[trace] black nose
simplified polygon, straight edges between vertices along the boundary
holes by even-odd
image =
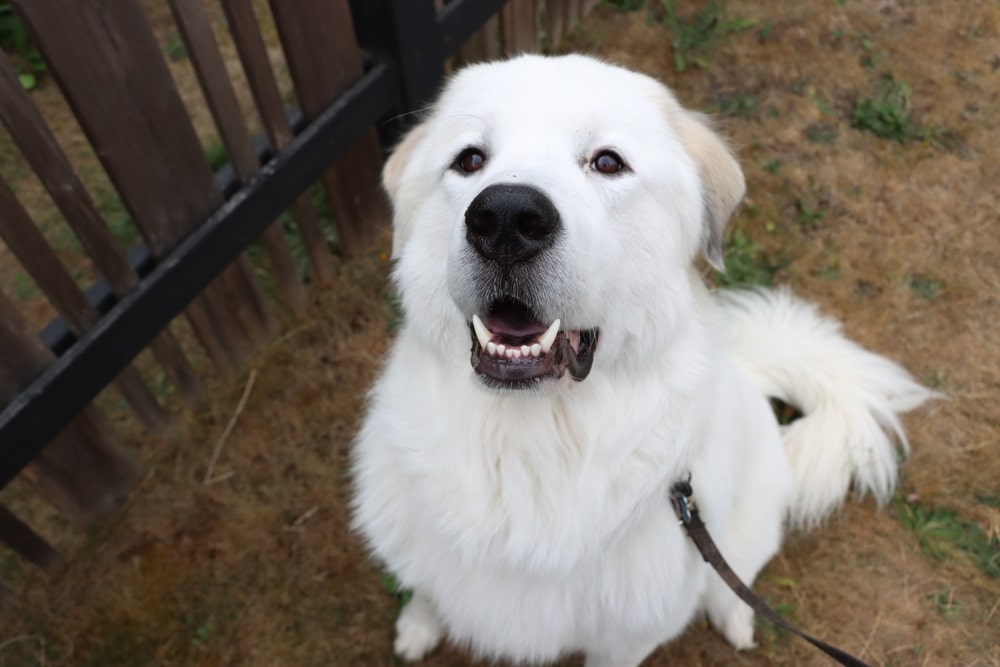
[[[549,198],[537,189],[522,185],[498,184],[487,187],[472,201],[465,214],[467,240],[482,257],[502,263],[512,264],[528,260],[553,244],[561,225],[558,212]]]

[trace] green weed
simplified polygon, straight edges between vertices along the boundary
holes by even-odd
[[[390,596],[399,600],[399,609],[401,610],[412,598],[413,592],[408,589],[404,589],[396,577],[390,573],[384,573],[381,581],[384,592]]]
[[[796,219],[800,227],[804,231],[814,231],[820,228],[821,224],[825,218],[826,213],[824,199],[821,195],[815,193],[810,191],[797,198],[795,203],[797,211]]]
[[[19,300],[27,300],[41,294],[40,289],[27,273],[20,272],[14,275],[13,282],[14,293]]]
[[[785,630],[771,621],[759,615],[755,615],[755,624],[759,635],[765,638],[769,642],[774,642],[780,639],[786,634]],[[795,604],[790,602],[774,603],[768,598],[767,602],[781,617],[787,620],[791,618],[795,609]]]
[[[393,291],[387,298],[391,314],[388,322],[387,327],[390,332],[395,332],[401,329],[405,320],[405,313],[399,296]]]
[[[96,192],[96,203],[112,236],[124,246],[128,248],[138,240],[138,230],[132,220],[123,202],[114,191],[101,189]]]
[[[711,1],[689,19],[682,18],[677,11],[676,0],[661,0],[664,21],[671,30],[675,69],[680,72],[692,64],[700,68],[707,67],[707,55],[730,35],[749,29],[756,25],[756,21],[744,17],[726,18],[724,6],[720,2]]]
[[[852,109],[851,125],[856,129],[870,132],[879,137],[897,141],[901,143],[909,139],[921,138],[921,133],[910,118],[911,102],[911,89],[907,83],[896,79],[891,73],[882,76],[882,87],[875,97],[862,99]]]
[[[882,59],[882,55],[875,52],[874,42],[868,37],[864,35],[858,35],[862,47],[864,52],[859,59],[861,66],[867,69],[873,69]]]
[[[945,560],[963,556],[971,560],[974,565],[990,577],[1000,578],[1000,540],[995,536],[987,536],[977,524],[960,519],[953,511],[940,507],[928,508],[918,503],[913,503],[897,500],[894,504],[895,513],[899,521],[907,528],[916,534],[921,552],[926,556],[938,560]]]
[[[182,38],[176,33],[172,33],[168,38],[164,49],[167,56],[171,61],[179,61],[187,58],[187,48]]]
[[[954,598],[954,590],[940,588],[937,593],[927,597],[934,603],[940,613],[947,618],[953,620],[958,618],[961,612],[961,605]]]
[[[825,246],[821,252],[818,266],[811,272],[814,276],[828,280],[835,280],[841,278],[841,270],[839,252],[836,246]]]
[[[943,282],[918,273],[906,274],[904,278],[906,285],[916,294],[927,300],[935,300],[944,284]]]
[[[214,138],[203,150],[206,160],[213,171],[216,172],[229,163],[229,157],[225,146],[219,138]]]
[[[932,371],[925,376],[925,385],[929,388],[937,390],[943,388],[944,381],[941,375],[938,371]]]
[[[37,86],[39,77],[47,71],[47,66],[41,55],[31,43],[26,30],[19,18],[15,13],[8,0],[0,0],[0,50],[10,54],[13,67],[23,88],[30,90]]]
[[[764,22],[764,23],[757,31],[759,40],[762,42],[766,42],[769,41],[772,35],[773,27],[773,22],[769,19]]]
[[[757,96],[746,92],[737,92],[730,95],[718,95],[712,103],[706,108],[706,112],[726,117],[753,118],[759,117],[759,105]]]
[[[777,272],[786,266],[787,262],[773,260],[756,244],[745,234],[739,230],[734,230],[726,240],[725,251],[725,272],[716,276],[717,283],[723,286],[750,285],[757,285],[768,286],[772,285]]]
[[[999,486],[994,494],[980,494],[976,496],[977,501],[986,506],[996,509],[1000,509],[1000,488]]]
[[[761,167],[767,172],[775,175],[779,173],[781,169],[782,163],[780,159],[775,158],[765,162]]]
[[[834,143],[838,137],[839,133],[835,125],[828,123],[815,123],[806,128],[806,134],[807,138],[815,143],[829,145]]]

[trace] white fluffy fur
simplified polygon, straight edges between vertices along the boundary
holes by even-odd
[[[906,446],[896,413],[914,408],[931,395],[895,364],[857,347],[811,306],[781,291],[709,293],[692,264],[700,248],[715,262],[722,227],[743,193],[743,178],[728,150],[697,115],[682,110],[668,90],[650,78],[582,57],[528,57],[469,68],[455,76],[425,121],[406,138],[386,167],[384,181],[395,208],[395,276],[407,318],[373,390],[355,451],[355,524],[375,554],[415,595],[398,620],[395,651],[410,661],[424,656],[446,634],[481,655],[545,662],[571,651],[584,651],[588,667],[632,667],[702,612],[737,649],[753,646],[753,615],[706,565],[679,526],[666,496],[671,483],[691,472],[697,504],[716,541],[737,572],[749,583],[779,547],[784,521],[813,525],[841,502],[851,483],[884,501],[896,477],[896,450],[886,430]],[[548,194],[561,214],[565,232],[545,257],[547,278],[538,296],[540,318],[561,318],[565,329],[601,328],[591,375],[577,384],[565,377],[536,391],[496,391],[483,386],[469,365],[469,321],[477,306],[465,245],[463,213],[477,193],[494,183],[528,183]],[[589,168],[594,153],[607,147],[619,152],[631,169],[611,179]],[[801,407],[806,416],[781,433],[765,397],[778,396]],[[464,176],[449,167],[469,145],[485,147],[487,166]]]

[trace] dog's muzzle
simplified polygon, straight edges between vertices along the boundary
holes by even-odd
[[[469,325],[472,340],[471,363],[476,373],[490,386],[508,388],[525,388],[545,379],[559,379],[568,372],[574,380],[583,380],[590,372],[599,332],[595,329],[562,331],[560,319],[546,324],[523,302],[524,282],[537,282],[513,279],[515,275],[523,275],[532,262],[552,246],[563,231],[559,212],[546,194],[532,187],[518,184],[497,184],[485,188],[472,202],[465,213],[466,239],[484,264],[482,270],[500,278],[499,282],[510,288],[517,284],[516,293],[500,290],[500,295],[494,294],[481,314],[474,314]]]

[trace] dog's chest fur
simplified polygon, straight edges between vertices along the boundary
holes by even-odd
[[[518,393],[503,397],[447,375],[437,363],[402,337],[373,396],[373,409],[396,415],[391,424],[381,421],[378,432],[363,432],[364,454],[356,467],[361,489],[356,519],[380,558],[393,564],[401,579],[433,594],[454,638],[477,638],[475,648],[487,652],[501,647],[483,646],[482,627],[504,628],[524,646],[524,659],[553,658],[568,647],[582,648],[601,634],[615,632],[616,618],[632,632],[647,625],[656,634],[685,625],[696,607],[703,577],[666,498],[670,482],[685,473],[690,449],[705,437],[691,402],[714,381],[691,368],[675,368],[675,380],[662,386],[662,371],[615,380],[582,383],[556,395]],[[400,392],[416,383],[400,381],[403,373],[433,391]],[[497,635],[507,652],[511,643]],[[613,386],[616,396],[601,394]]]

